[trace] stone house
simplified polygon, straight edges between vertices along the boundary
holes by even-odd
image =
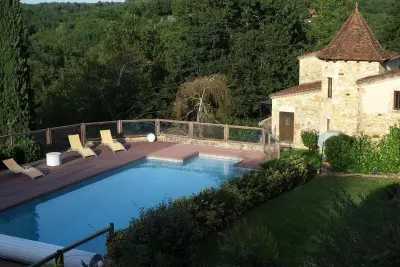
[[[389,126],[400,122],[400,54],[385,50],[379,43],[365,20],[359,11],[357,6],[355,11],[343,26],[330,44],[324,49],[298,57],[300,62],[299,73],[299,85],[279,91],[270,95],[272,100],[271,131],[284,143],[291,143],[296,147],[303,147],[300,134],[304,130],[315,130],[322,132],[331,130],[340,131],[350,135],[354,135],[362,133],[378,138],[387,133]]]

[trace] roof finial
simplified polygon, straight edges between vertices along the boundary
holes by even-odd
[[[358,2],[356,2],[356,11],[359,11]]]

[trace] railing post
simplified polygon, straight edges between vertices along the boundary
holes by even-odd
[[[117,125],[117,132],[119,137],[122,137],[122,121],[120,120],[118,120]]]
[[[58,254],[57,258],[55,260],[56,262],[56,266],[60,265],[64,266],[64,256],[62,250],[57,250]]]
[[[225,124],[224,129],[224,140],[225,142],[229,140],[229,125]]]
[[[10,146],[13,146],[14,144],[14,139],[13,135],[10,135],[9,139],[10,137],[9,143],[10,141]]]
[[[277,142],[278,146],[278,150],[277,152],[278,154],[278,158],[277,156],[278,160],[280,157],[280,153],[281,145],[280,141]]]
[[[46,133],[46,143],[48,146],[52,144],[52,140],[51,129],[49,128],[47,128]]]
[[[114,223],[110,223],[109,236],[109,238],[112,238],[113,237],[115,232],[114,231]]]
[[[263,146],[265,146],[266,142],[266,137],[265,139],[266,131],[265,129],[262,129],[262,137],[261,141]]]
[[[269,157],[271,160],[271,137],[269,133],[267,131],[268,135],[268,145]]]
[[[193,138],[194,134],[194,125],[192,121],[190,122],[189,123],[189,137],[192,138]]]
[[[156,136],[158,136],[160,135],[160,122],[158,118],[155,120],[155,128],[156,134],[155,132]]]
[[[81,126],[81,140],[83,147],[86,143],[86,127],[84,123],[82,123]]]

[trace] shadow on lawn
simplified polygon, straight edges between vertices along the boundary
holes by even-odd
[[[398,183],[377,190],[366,196],[360,197],[362,203],[356,203],[349,193],[335,194],[330,208],[324,210],[321,217],[322,225],[317,231],[314,241],[319,248],[317,252],[310,255],[310,265],[303,266],[322,266],[326,267],[343,266],[386,267],[399,266],[400,262],[400,186]]]
[[[201,245],[199,253],[199,258],[210,262],[218,262],[220,259],[218,244],[224,239],[223,235],[226,233],[238,235],[247,235],[249,229],[254,229],[262,226],[267,228],[275,238],[280,257],[289,266],[300,266],[309,255],[317,255],[321,248],[321,244],[317,241],[323,231],[334,228],[335,222],[342,226],[344,222],[325,217],[321,217],[321,212],[326,215],[331,211],[333,212],[338,199],[344,199],[351,200],[360,213],[352,213],[359,216],[373,200],[382,195],[385,187],[393,182],[389,180],[383,180],[359,178],[316,178],[307,185],[297,188],[288,193],[282,195],[254,209],[245,215],[241,220],[246,220],[246,224],[241,223],[240,221],[220,234],[211,237]],[[230,229],[237,229],[234,233]],[[360,195],[368,197],[361,198]],[[374,213],[370,207],[370,212]]]

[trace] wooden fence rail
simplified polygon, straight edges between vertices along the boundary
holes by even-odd
[[[54,142],[54,135],[56,134],[66,140],[68,135],[72,132],[79,134],[83,145],[88,141],[96,140],[100,137],[91,137],[87,135],[88,127],[98,126],[106,128],[106,125],[111,125],[115,124],[116,137],[144,136],[153,131],[156,136],[164,135],[165,136],[182,136],[194,139],[217,140],[228,142],[243,143],[250,143],[262,145],[271,153],[271,147],[276,145],[279,154],[280,146],[280,141],[274,136],[265,127],[256,127],[233,125],[210,123],[206,123],[191,121],[184,121],[161,119],[141,119],[137,120],[124,120],[112,121],[94,122],[68,125],[32,131],[26,133],[22,133],[0,136],[0,140],[8,140],[9,145],[15,144],[15,137],[43,133],[47,146],[51,146]],[[124,128],[129,125],[138,133],[125,133]],[[91,132],[93,133],[93,127]]]

